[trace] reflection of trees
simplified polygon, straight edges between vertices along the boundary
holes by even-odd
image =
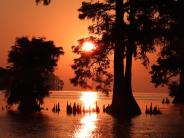
[[[113,118],[108,118],[104,117],[101,121],[97,119],[97,114],[95,113],[93,114],[87,114],[82,118],[81,119],[80,124],[81,122],[81,126],[76,130],[75,131],[74,137],[78,138],[95,137],[107,137],[124,138],[130,138],[131,136],[131,129],[132,125],[131,124],[131,120],[121,120]],[[106,121],[110,119],[111,120],[110,122]],[[103,131],[102,129],[103,127]]]
[[[130,135],[131,131],[130,133],[131,127],[131,120],[125,120],[121,121],[123,120],[114,119],[113,122],[113,127],[112,132],[114,136],[114,137],[119,138],[130,138],[131,136]]]
[[[52,137],[51,134],[50,132],[49,134],[50,129],[48,128],[48,124],[49,118],[45,115],[41,113],[30,113],[32,114],[16,112],[9,111],[7,114],[7,118],[8,120],[5,119],[2,123],[4,124],[4,126],[8,132],[7,133],[8,137],[17,137],[21,138],[26,137],[39,137],[48,138]],[[11,121],[11,125],[9,124]]]

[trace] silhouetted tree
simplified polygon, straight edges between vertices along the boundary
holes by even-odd
[[[22,38],[17,38],[15,44],[12,46],[8,56],[9,69],[11,73],[12,77],[10,88],[9,88],[7,92],[8,101],[7,99],[8,104],[11,104],[18,103],[19,105],[18,109],[22,111],[36,111],[40,110],[39,104],[43,104],[43,98],[49,94],[48,92],[49,90],[49,85],[46,83],[48,79],[50,73],[54,72],[54,68],[57,64],[58,59],[61,54],[64,54],[63,51],[62,47],[56,47],[53,41],[47,41],[43,38],[33,38],[30,40],[26,37],[20,37]]]
[[[8,70],[4,68],[0,67],[0,90],[4,90],[8,88],[10,83],[10,74]]]
[[[110,66],[110,61],[109,56],[114,53],[114,76],[113,95],[112,104],[109,109],[109,112],[116,116],[125,116],[130,117],[135,115],[140,114],[140,110],[133,96],[132,91],[131,79],[132,77],[132,58],[141,59],[144,65],[148,65],[149,61],[146,52],[154,52],[156,44],[160,41],[160,32],[165,29],[164,25],[165,21],[159,18],[159,3],[157,3],[153,0],[148,1],[138,0],[130,0],[126,1],[120,0],[106,0],[103,2],[83,2],[79,10],[80,13],[79,16],[80,19],[91,19],[95,23],[89,26],[89,31],[94,34],[99,36],[96,38],[92,37],[79,40],[79,45],[73,47],[73,52],[78,54],[81,56],[73,61],[75,62],[72,67],[76,76],[70,80],[75,85],[79,85],[83,87],[91,87],[88,80],[96,81],[98,84],[96,87],[97,90],[101,90],[106,92],[110,90],[108,86],[112,81],[112,75],[107,71]],[[95,50],[86,53],[80,50],[84,41],[89,41],[90,38],[95,42],[97,47]]]
[[[49,5],[51,1],[52,0],[35,0],[36,4],[43,3],[45,5]]]
[[[184,1],[182,0],[175,1],[173,0],[167,1],[165,0],[161,7],[162,11],[161,16],[168,17],[169,23],[168,25],[167,23],[168,30],[169,30],[167,34],[165,34],[164,45],[161,45],[161,51],[159,56],[157,60],[157,64],[153,65],[152,67],[152,71],[150,72],[152,75],[152,82],[156,85],[154,86],[164,85],[168,85],[169,88],[171,92],[171,96],[175,96],[173,103],[184,103],[184,60],[183,62],[184,56],[184,50],[183,46],[184,40],[184,18],[183,14],[184,10]]]
[[[144,65],[148,66],[149,60],[146,54],[148,52],[155,52],[155,44],[162,43],[160,44],[165,44],[165,39],[164,35],[168,33],[172,20],[170,20],[170,14],[168,17],[165,13],[171,12],[170,11],[167,3],[179,2],[181,1],[167,0],[151,0],[147,1],[141,0],[129,0],[125,1],[121,0],[104,0],[104,2],[93,2],[95,1],[87,2],[82,2],[82,6],[79,10],[80,13],[79,18],[82,19],[91,19],[94,24],[90,25],[89,28],[90,32],[99,36],[96,38],[92,37],[81,39],[78,46],[73,46],[73,52],[80,55],[80,58],[74,59],[74,63],[72,66],[76,76],[70,80],[75,86],[79,85],[83,87],[91,88],[90,84],[92,80],[93,81],[97,82],[96,89],[106,92],[110,91],[110,86],[112,82],[112,74],[107,71],[110,65],[109,57],[113,52],[114,56],[114,78],[113,95],[112,104],[109,110],[112,114],[117,115],[131,116],[135,115],[140,114],[140,110],[132,94],[131,77],[132,79],[131,69],[132,71],[132,58],[134,55],[135,59],[141,59]],[[90,52],[85,52],[81,51],[81,47],[84,41],[93,41],[98,45],[97,49]],[[123,65],[125,61],[126,65]]]

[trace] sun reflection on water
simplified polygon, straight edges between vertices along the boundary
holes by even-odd
[[[80,123],[81,125],[76,130],[74,134],[74,137],[77,138],[82,138],[93,137],[93,132],[94,132],[96,128],[97,114],[95,112],[91,113],[89,112],[85,114],[84,117],[81,118]],[[97,94],[96,92],[82,92],[81,95],[80,99],[83,105],[87,109],[91,108],[91,109],[96,107],[96,103],[98,99]]]
[[[91,113],[93,114],[87,114],[81,119],[80,124],[81,122],[81,127],[75,132],[74,137],[77,138],[83,138],[92,137],[93,135],[93,133],[96,128],[97,114],[95,113]]]

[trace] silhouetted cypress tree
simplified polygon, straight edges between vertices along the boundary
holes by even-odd
[[[161,45],[161,50],[159,56],[157,60],[157,64],[153,65],[152,67],[152,71],[150,72],[152,75],[152,82],[156,85],[154,86],[164,85],[168,85],[171,92],[171,96],[175,96],[173,103],[184,103],[184,60],[183,62],[184,56],[184,50],[183,46],[184,40],[184,18],[183,14],[184,10],[184,1],[182,0],[176,0],[178,1],[170,0],[163,0],[159,7],[161,12],[160,11],[161,17],[162,17],[168,22],[166,26],[167,28],[167,33],[164,34],[164,45]]]
[[[92,37],[86,38],[79,40],[79,46],[73,46],[73,52],[79,54],[81,57],[74,59],[74,63],[72,67],[75,73],[75,77],[70,80],[75,86],[79,85],[86,88],[86,87],[91,88],[90,82],[95,80],[96,84],[96,89],[107,93],[110,89],[110,86],[113,80],[112,74],[108,72],[110,65],[110,61],[109,56],[114,53],[114,78],[113,95],[112,104],[109,110],[112,114],[119,116],[123,115],[131,117],[135,115],[140,114],[140,110],[132,94],[132,88],[131,83],[132,73],[131,75],[132,67],[132,58],[135,57],[135,59],[141,59],[146,67],[149,63],[149,60],[147,56],[147,52],[154,52],[156,45],[160,44],[164,45],[168,44],[169,37],[171,33],[170,26],[171,28],[173,20],[172,17],[172,10],[170,10],[174,7],[170,4],[177,4],[182,2],[182,0],[175,1],[173,0],[151,0],[147,1],[143,0],[129,0],[125,1],[121,0],[104,0],[104,2],[95,1],[89,2],[82,2],[82,6],[79,10],[79,19],[91,19],[94,23],[88,27],[91,34],[98,35],[98,38]],[[92,41],[97,44],[97,48],[90,52],[85,52],[81,51],[81,47],[84,41]],[[181,11],[179,15],[181,15]]]
[[[42,104],[43,104],[43,98],[49,94],[49,86],[47,82],[49,78],[49,74],[53,72],[54,71],[54,67],[57,66],[57,62],[60,55],[64,54],[63,51],[62,47],[56,47],[53,41],[47,41],[43,38],[33,38],[30,40],[26,37],[20,37],[22,38],[17,38],[15,44],[12,46],[8,56],[8,61],[9,65],[8,69],[10,70],[12,79],[11,82],[10,87],[7,92],[8,102],[8,104],[11,104],[18,103],[19,105],[18,109],[22,111],[36,111],[40,110],[39,106],[37,105]]]
[[[0,67],[0,90],[4,90],[8,88],[10,83],[10,75],[9,70],[8,70],[5,68]]]
[[[93,22],[93,24],[89,26],[89,31],[93,34],[98,35],[98,38],[91,37],[79,40],[79,45],[73,47],[73,52],[78,54],[81,56],[73,61],[75,62],[72,67],[76,76],[70,81],[75,85],[79,85],[83,87],[90,87],[88,80],[96,81],[97,83],[96,89],[101,91],[108,92],[110,89],[109,85],[111,85],[112,79],[112,75],[107,71],[110,65],[110,61],[109,56],[114,53],[114,76],[113,95],[112,104],[109,109],[109,112],[116,116],[123,116],[130,117],[135,115],[140,114],[140,110],[132,94],[132,87],[131,83],[132,73],[132,58],[134,57],[142,60],[144,65],[148,65],[149,61],[146,52],[155,52],[155,46],[154,44],[159,42],[159,33],[165,28],[162,28],[163,23],[160,22],[158,14],[158,3],[154,3],[154,1],[132,0],[125,1],[121,0],[106,0],[103,2],[83,2],[79,10],[80,13],[79,16],[80,19],[91,19]],[[80,50],[84,41],[89,41],[90,39],[97,44],[97,48],[90,52],[86,53]]]

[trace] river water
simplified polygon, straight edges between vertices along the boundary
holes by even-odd
[[[2,106],[5,107],[5,102],[4,93],[0,91],[0,138],[145,138],[180,138],[184,137],[184,105],[161,104],[162,98],[167,96],[167,93],[151,93],[135,92],[134,95],[142,111],[142,114],[130,120],[122,121],[124,120],[118,120],[114,118],[110,115],[102,112],[102,107],[105,103],[106,105],[111,103],[111,96],[106,96],[100,93],[92,92],[66,91],[60,92],[51,92],[50,96],[44,100],[44,108],[48,108],[48,110],[43,110],[39,113],[26,114],[17,112],[13,106],[11,111],[5,110],[1,110]],[[100,109],[100,113],[90,113],[71,115],[66,115],[66,105],[67,101],[73,105],[74,102],[93,107],[97,100],[97,102]],[[150,105],[151,102],[159,107],[163,114],[159,115],[153,115],[151,116],[144,113],[146,105]],[[53,113],[51,110],[54,104],[60,102],[61,109],[60,113]]]

